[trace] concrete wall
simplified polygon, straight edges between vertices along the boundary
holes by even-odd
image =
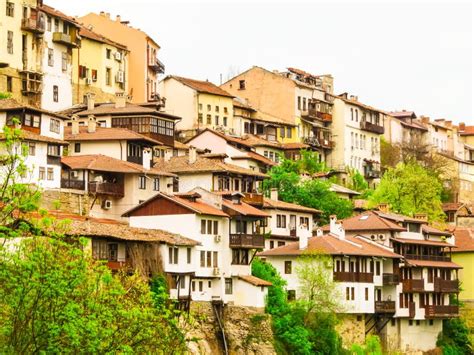
[[[461,291],[459,295],[459,299],[463,301],[469,301],[474,302],[474,252],[457,252],[452,254],[452,261],[462,266],[463,268],[459,270],[459,278],[461,281]]]

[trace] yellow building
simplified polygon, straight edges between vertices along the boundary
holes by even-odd
[[[115,42],[82,26],[80,30],[80,35],[82,39],[81,47],[73,49],[72,55],[73,71],[72,78],[73,84],[73,104],[85,102],[85,95],[88,93],[94,93],[96,102],[110,102],[115,100],[115,94],[118,92],[128,92],[129,77],[128,72],[128,56],[129,52],[126,46]]]
[[[42,39],[46,26],[46,17],[44,13],[38,9],[36,0],[8,0],[3,3],[0,25],[0,92],[10,93],[13,98],[22,103],[36,106],[40,105],[41,96],[43,43]]]
[[[459,278],[461,282],[461,288],[462,290],[459,295],[459,299],[474,306],[474,232],[474,228],[467,228],[457,227],[454,232],[456,245],[458,247],[453,249],[452,260],[463,267],[460,271]]]
[[[233,107],[233,96],[224,90],[210,82],[206,81],[202,81],[176,76],[168,76],[160,82],[159,92],[166,98],[166,103],[165,108],[166,112],[183,118],[177,125],[176,128],[180,133],[180,138],[185,139],[190,138],[202,129],[209,128],[220,132],[232,134],[234,125],[233,120],[234,116]]]
[[[110,14],[102,12],[100,14],[90,13],[78,19],[82,24],[93,31],[102,35],[115,42],[119,42],[126,46],[129,51],[128,68],[129,77],[128,90],[127,94],[131,97],[133,103],[142,103],[155,101],[159,99],[158,90],[158,75],[164,72],[164,65],[159,61],[157,56],[160,46],[150,37],[144,32],[130,26],[128,21],[122,21],[120,16],[117,16],[115,20],[110,18]]]

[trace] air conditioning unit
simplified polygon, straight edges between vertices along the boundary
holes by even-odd
[[[214,267],[213,270],[213,275],[216,276],[220,274],[220,269],[218,267]]]
[[[120,52],[115,52],[115,56],[114,54],[116,60],[119,61],[123,60],[122,59],[122,53]]]
[[[214,241],[217,243],[221,242],[221,236],[219,235],[215,235],[214,237]]]
[[[379,236],[379,240],[384,241],[386,237],[384,236],[386,235],[380,234]]]
[[[102,204],[102,208],[106,210],[107,210],[111,209],[112,205],[112,201],[110,200],[103,200]]]
[[[371,235],[370,239],[373,241],[377,240],[376,239],[376,236],[375,235]]]
[[[116,74],[116,82],[119,83],[123,83],[124,81],[124,72],[122,71],[118,71]]]
[[[85,81],[86,85],[91,85],[93,81],[92,78],[86,78]]]
[[[75,179],[77,179],[79,175],[78,171],[71,171],[71,177]]]

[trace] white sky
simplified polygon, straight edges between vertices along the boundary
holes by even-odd
[[[245,0],[237,1],[205,1],[45,0],[46,3],[72,16],[80,16],[90,12],[107,11],[114,18],[118,14],[132,25],[145,31],[161,45],[159,56],[166,66],[166,74],[175,74],[219,83],[221,73],[224,81],[232,74],[243,71],[254,65],[280,70],[292,66],[317,74],[330,73],[335,77],[335,93],[348,92],[358,96],[362,102],[385,110],[406,109],[435,118],[443,118],[474,124],[473,111],[473,5],[466,1],[461,2],[399,1],[395,3],[386,2],[296,1]]]

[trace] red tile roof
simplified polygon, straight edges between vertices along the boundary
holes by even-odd
[[[462,131],[460,131],[460,135],[465,135],[467,136],[474,135],[474,126],[465,126],[465,129]]]
[[[467,228],[457,227],[454,231],[455,239],[455,243],[457,247],[457,248],[452,251],[455,252],[474,252],[474,228]]]
[[[70,118],[62,114],[46,110],[28,105],[27,105],[20,103],[14,99],[10,98],[5,98],[7,99],[0,99],[0,111],[13,111],[20,110],[24,109],[28,111],[32,111],[36,113],[43,113],[53,117],[60,118],[66,120]]]
[[[391,221],[381,217],[373,211],[368,211],[359,215],[347,218],[341,221],[340,221],[346,231],[405,231],[406,229]],[[329,229],[329,225],[325,225],[327,226],[323,226],[323,230],[328,231]]]
[[[57,17],[63,20],[73,24],[79,27],[79,25],[73,17],[69,16],[58,10],[52,7],[45,4],[39,6],[38,9],[54,17]]]
[[[272,283],[271,283],[267,281],[256,277],[251,275],[239,275],[238,278],[242,280],[255,286],[272,286]]]
[[[57,144],[62,145],[69,145],[66,141],[50,137],[37,134],[29,131],[23,130],[22,130],[19,138],[23,141],[29,141],[40,142]],[[0,133],[0,140],[4,140],[6,136],[2,133]]]
[[[275,209],[293,211],[315,214],[320,214],[323,212],[322,211],[312,208],[307,207],[292,203],[285,202],[283,201],[270,199],[268,198],[264,198],[263,210],[264,209]]]
[[[108,172],[131,173],[142,174],[144,173],[152,175],[171,176],[175,176],[175,175],[161,170],[154,167],[148,170],[147,170],[141,165],[113,158],[105,155],[98,154],[96,155],[89,155],[67,156],[61,158],[61,163],[69,167],[74,170],[94,170]]]
[[[127,46],[124,45],[111,40],[107,38],[102,35],[95,32],[82,25],[80,27],[79,34],[81,37],[86,38],[93,40],[97,42],[108,44],[121,49],[126,50],[127,50]]]
[[[413,266],[424,267],[432,267],[443,268],[460,269],[463,267],[451,261],[440,261],[422,260],[418,260],[406,259],[407,263]]]
[[[443,203],[442,207],[443,209],[443,211],[457,211],[463,204],[459,202],[455,203]]]
[[[164,145],[157,140],[153,139],[141,134],[125,128],[111,128],[97,127],[95,132],[89,133],[87,127],[81,126],[78,134],[72,134],[72,127],[65,127],[64,132],[65,140],[70,141],[92,141],[115,140],[126,140],[145,141],[155,145]]]
[[[266,213],[246,203],[242,202],[239,204],[235,204],[231,201],[226,199],[223,199],[222,204],[223,206],[232,210],[238,213],[239,214],[246,216],[263,217],[268,217],[270,216]]]
[[[401,258],[401,256],[385,248],[366,241],[361,237],[349,237],[347,236],[342,240],[337,237],[330,234],[319,237],[313,237],[308,239],[308,247],[303,250],[299,248],[299,242],[290,243],[284,246],[264,251],[258,254],[260,256],[298,256],[310,252],[320,252],[331,255],[344,255],[367,256],[372,256],[392,258]]]
[[[404,111],[393,111],[389,113],[391,116],[399,118],[403,117],[407,117],[416,118],[416,116],[415,112],[411,111],[407,111],[403,110]]]
[[[431,226],[424,224],[423,226],[422,224],[422,229],[423,233],[432,235],[445,236],[451,236],[452,234],[451,232],[447,231],[443,231]]]
[[[393,241],[403,244],[409,244],[426,245],[439,246],[452,248],[456,248],[457,247],[452,244],[448,243],[444,241],[438,241],[430,240],[418,239],[398,238],[392,238]]]
[[[248,159],[252,160],[257,161],[268,166],[272,166],[276,165],[276,163],[269,159],[255,152],[251,151],[246,151],[240,156],[236,156],[232,157],[232,160],[239,160]]]
[[[193,79],[176,76],[172,75],[165,78],[165,80],[172,78],[193,89],[199,92],[211,94],[228,97],[233,98],[234,96],[222,89],[216,85],[208,81],[201,81]]]

